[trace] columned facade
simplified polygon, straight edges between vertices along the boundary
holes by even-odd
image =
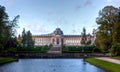
[[[56,36],[52,37],[52,45],[54,46],[58,46],[63,44],[62,38],[63,39],[61,35],[54,35]]]

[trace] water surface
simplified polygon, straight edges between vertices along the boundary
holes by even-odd
[[[105,72],[105,71],[97,67],[86,62],[82,59],[19,59],[19,61],[17,62],[13,62],[2,65],[0,65],[0,72]]]

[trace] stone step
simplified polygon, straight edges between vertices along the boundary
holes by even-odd
[[[48,51],[48,53],[61,53],[61,51]]]
[[[61,47],[53,47],[47,52],[50,53],[61,53]]]
[[[62,49],[59,47],[53,47],[49,50],[52,51],[60,51]]]
[[[61,47],[61,45],[53,45],[53,47]]]

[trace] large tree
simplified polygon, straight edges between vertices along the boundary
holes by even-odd
[[[8,16],[6,12],[5,11],[5,7],[0,5],[0,46],[3,47],[4,47],[5,44],[8,38],[8,34],[7,36],[8,33],[5,32],[9,32],[8,29],[7,23],[8,21]]]
[[[14,37],[12,36],[15,36],[15,31],[17,26],[17,22],[19,17],[19,15],[15,17],[12,21],[10,19],[9,21],[9,16],[8,15],[5,11],[5,7],[0,5],[0,47],[2,48],[6,47],[7,42]]]
[[[119,21],[115,23],[113,33],[113,44],[120,43],[120,19]]]
[[[116,23],[119,19],[119,9],[112,6],[106,6],[101,10],[99,11],[99,15],[96,19],[96,21],[98,25],[99,26],[97,30],[98,30],[96,37],[96,42],[97,46],[98,46],[102,49],[106,51],[110,48],[111,48],[113,42],[113,38],[114,30],[115,27],[114,27]]]
[[[114,24],[117,20],[117,14],[118,8],[116,8],[112,6],[107,6],[105,7],[101,10],[99,12],[99,17],[97,17],[96,21],[99,26],[99,30],[105,33],[112,35]]]

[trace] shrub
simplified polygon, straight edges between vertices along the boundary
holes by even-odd
[[[37,46],[30,48],[29,48],[26,46],[18,46],[17,51],[19,52],[32,53],[44,53],[48,51],[50,47],[47,45],[43,46]]]
[[[102,52],[101,49],[95,46],[94,47],[92,52],[97,53],[101,53]]]
[[[50,43],[49,48],[53,47],[52,43],[51,45]]]
[[[15,48],[10,48],[6,50],[8,51],[6,52],[11,53],[16,53],[17,49]]]
[[[0,53],[4,48],[2,44],[0,44]]]
[[[62,51],[65,52],[83,52],[88,53],[93,52],[93,50],[95,46],[90,45],[92,46],[67,46],[63,45],[62,47]]]
[[[117,45],[113,45],[110,50],[110,52],[112,56],[116,56],[120,55],[120,44],[115,44]]]

